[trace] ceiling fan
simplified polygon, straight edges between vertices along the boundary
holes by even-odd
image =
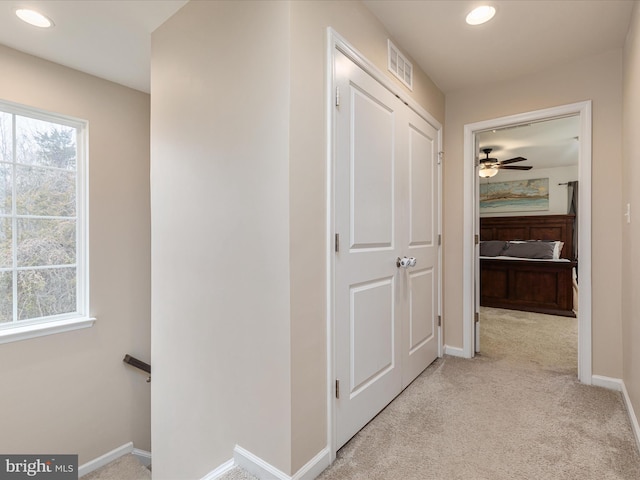
[[[479,176],[485,178],[493,177],[497,174],[499,169],[522,170],[528,170],[532,169],[532,166],[521,166],[509,165],[509,164],[528,160],[523,157],[516,157],[501,161],[495,158],[490,158],[489,155],[493,149],[489,148],[486,148],[482,150],[486,155],[486,159],[480,159],[480,165]]]

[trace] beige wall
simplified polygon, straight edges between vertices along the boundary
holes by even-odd
[[[152,67],[153,339],[154,393],[153,422],[154,478],[203,475],[230,458],[235,443],[291,475],[327,446],[326,296],[326,170],[325,99],[326,27],[331,25],[382,70],[386,70],[387,35],[381,25],[360,2],[191,2],[154,33]],[[414,98],[442,123],[444,119],[444,96],[423,73],[416,69]],[[251,255],[236,265],[228,257],[234,252]]]
[[[291,442],[290,392],[289,233],[289,2],[189,2],[152,35],[151,124],[152,165],[151,172],[152,234],[152,339],[153,381],[152,436],[155,479],[200,478],[231,458],[236,443],[286,473],[290,468]]]
[[[148,170],[149,166],[149,96],[145,94],[0,46],[0,98],[42,109],[89,120],[90,188],[90,256],[91,314],[98,319],[92,328],[0,345],[0,383],[3,387],[0,399],[0,450],[4,453],[77,453],[82,464],[130,441],[138,448],[150,450],[150,388],[144,375],[121,363],[126,352],[148,361],[150,357],[150,226]]]
[[[633,11],[624,51],[623,104],[623,190],[621,211],[625,211],[627,202],[631,204],[632,224],[623,223],[623,246],[622,250],[623,268],[622,282],[623,288],[622,318],[623,322],[623,378],[633,405],[636,415],[640,415],[640,295],[640,249],[640,191],[640,150],[635,141],[640,130],[640,5],[636,4]]]
[[[444,181],[445,202],[444,217],[445,274],[444,293],[445,344],[462,348],[462,244],[463,222],[460,213],[463,208],[463,126],[467,124],[504,116],[588,100],[593,101],[592,146],[592,250],[593,293],[592,304],[593,374],[620,378],[622,373],[621,279],[622,259],[618,256],[604,253],[620,249],[622,220],[620,212],[622,176],[621,130],[622,106],[621,90],[622,74],[622,51],[615,50],[516,80],[481,88],[447,94],[446,105]]]
[[[381,70],[400,85],[387,71],[387,33],[379,22],[360,2],[294,1],[292,5],[291,144],[290,174],[291,262],[292,440],[292,472],[296,471],[326,446],[327,379],[326,364],[326,203],[326,174],[325,95],[327,26],[333,28]],[[418,67],[414,69],[414,92],[403,89],[438,120],[444,124],[444,96]]]

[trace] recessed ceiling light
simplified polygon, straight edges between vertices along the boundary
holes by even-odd
[[[469,13],[466,18],[466,22],[470,25],[479,25],[484,23],[492,19],[496,12],[495,7],[485,5],[476,8]]]
[[[51,28],[54,24],[52,20],[46,16],[34,10],[30,9],[23,8],[19,8],[15,10],[15,14],[22,20],[27,23],[34,26],[42,28]]]

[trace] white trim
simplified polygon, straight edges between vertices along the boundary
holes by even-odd
[[[234,465],[242,468],[248,472],[262,480],[313,480],[331,464],[330,455],[330,451],[327,446],[308,462],[291,477],[240,446],[236,445],[234,449]],[[206,480],[212,480],[217,477],[208,477],[207,475]]]
[[[609,377],[605,376],[597,375],[593,375],[591,379],[591,385],[604,388],[611,390],[618,391],[623,391],[624,384],[622,380],[618,378]]]
[[[333,106],[334,65],[333,58],[335,47],[333,32],[329,27],[327,31],[326,48],[326,59],[327,65],[325,83],[326,96],[325,101],[326,110],[325,114],[326,128],[325,136],[327,140],[326,155],[326,167],[327,175],[325,183],[326,187],[326,232],[328,240],[326,244],[326,327],[327,335],[326,339],[327,387],[327,431],[326,444],[331,446],[330,450],[331,464],[335,460],[337,439],[335,426],[334,393],[336,375],[334,358],[335,330],[333,321],[335,314],[333,297],[334,257],[333,251],[335,247],[330,239],[336,239],[333,224],[334,174],[333,160],[335,157],[334,144],[333,140],[335,136],[333,126]]]
[[[442,124],[412,98],[407,95],[405,90],[390,77],[378,68],[333,29],[329,26],[326,31],[327,36],[325,92],[326,118],[326,167],[327,175],[326,180],[327,210],[326,229],[327,239],[326,262],[327,274],[326,278],[327,314],[327,443],[330,447],[330,463],[336,459],[337,445],[335,422],[334,395],[336,373],[335,366],[334,334],[335,330],[334,321],[335,316],[333,296],[334,260],[333,241],[335,234],[334,227],[334,192],[333,188],[334,162],[334,73],[334,56],[336,51],[340,51],[382,85],[397,96],[406,105],[438,131],[438,152],[442,150]],[[439,206],[438,233],[442,235],[442,207],[443,203],[442,174],[442,167],[439,167]],[[438,313],[442,316],[442,246],[440,246],[440,284]],[[443,351],[443,341],[442,328],[438,330],[438,355],[441,356]]]
[[[640,425],[638,421],[638,418],[634,410],[626,385],[622,379],[598,375],[593,375],[591,383],[594,386],[605,388],[611,390],[617,391],[622,393],[624,403],[629,419],[638,452],[640,452]]]
[[[55,321],[49,321],[41,323],[27,325],[0,330],[0,344],[8,343],[60,333],[91,327],[97,319],[94,318],[74,318]]]
[[[18,321],[16,301],[17,291],[16,273],[19,269],[15,250],[13,264],[4,270],[12,272],[14,280],[13,287],[14,300],[12,321],[3,324],[0,333],[0,343],[13,342],[92,326],[95,319],[90,317],[89,247],[89,121],[8,101],[0,100],[0,111],[13,115],[37,120],[74,129],[76,134],[76,148],[75,189],[76,205],[75,219],[76,225],[75,254],[75,265],[61,265],[75,270],[76,300],[75,311],[67,313],[22,321]],[[4,217],[12,220],[14,227],[16,219],[22,217],[17,214],[15,200],[11,214]],[[15,167],[17,160],[15,151],[10,163]],[[53,216],[29,216],[35,218],[61,218]],[[38,265],[37,268],[50,268],[58,265]],[[16,135],[15,121],[13,125],[13,135]]]
[[[129,442],[114,449],[101,456],[78,467],[78,477],[84,476],[114,461],[123,456],[133,452],[134,451],[133,442]]]
[[[236,465],[233,459],[231,459],[219,466],[215,469],[204,476],[201,480],[215,480],[228,472],[233,469]]]
[[[452,356],[457,357],[465,358],[465,353],[463,349],[462,348],[454,347],[448,345],[444,345],[444,354]]]
[[[580,249],[580,278],[578,350],[578,377],[581,383],[592,384],[592,355],[591,260],[592,256],[591,241],[591,215],[592,123],[591,100],[582,102],[498,118],[470,124],[464,125],[464,145],[463,186],[464,191],[463,228],[463,351],[466,358],[474,357],[474,322],[473,315],[475,307],[474,281],[476,267],[474,263],[476,248],[473,240],[476,215],[475,196],[475,187],[477,180],[475,161],[475,133],[485,130],[569,115],[580,115],[579,180],[581,186],[579,193],[578,244]]]
[[[372,77],[390,91],[399,97],[399,99],[413,110],[438,131],[442,130],[441,123],[412,98],[407,96],[404,90],[388,76],[372,63],[360,52],[347,42],[343,37],[330,27],[328,27],[329,39],[330,44],[329,49],[330,56],[328,60],[331,63],[333,59],[333,51],[337,49],[364,70]],[[331,76],[330,81],[333,82],[333,76]],[[329,68],[331,74],[333,69]],[[332,113],[329,118],[333,117]]]
[[[639,453],[640,451],[640,426],[637,415],[636,415],[627,390],[624,382],[622,380],[622,392],[624,401],[629,417],[633,433],[636,441],[636,445]]]
[[[262,480],[287,480],[291,479],[288,475],[250,452],[237,445],[234,447],[234,459],[235,465],[240,467]]]
[[[151,452],[135,448],[134,448],[132,452],[132,453],[143,466],[148,467],[152,464],[152,457]]]

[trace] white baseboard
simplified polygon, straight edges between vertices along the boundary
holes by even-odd
[[[608,389],[618,391],[623,391],[623,382],[621,379],[610,377],[598,375],[592,375],[592,380],[591,385],[601,387]]]
[[[248,451],[237,445],[234,449],[234,460],[235,464],[262,480],[289,480],[291,477]]]
[[[622,392],[624,400],[625,405],[630,419],[632,429],[636,442],[637,448],[640,453],[640,425],[638,421],[638,417],[636,415],[627,390],[626,385],[622,381]]]
[[[445,344],[444,349],[444,354],[445,354],[457,357],[465,358],[464,352],[462,348],[453,347]]]
[[[132,452],[132,453],[138,460],[143,466],[148,467],[151,465],[152,461],[151,452],[146,451],[134,448]]]
[[[134,451],[133,442],[129,442],[101,456],[78,467],[78,477],[81,477],[96,470],[121,457]]]
[[[625,384],[623,380],[615,378],[597,375],[592,375],[592,385],[609,389],[621,392],[628,415],[638,451],[640,452],[640,426]]]
[[[286,474],[240,446],[236,445],[234,449],[234,458],[205,477],[201,480],[213,480],[225,472],[220,472],[214,477],[214,473],[221,469],[225,465],[231,463],[231,467],[224,471],[226,471],[235,466],[239,466],[261,480],[313,480],[331,464],[330,451],[327,446],[292,476]]]
[[[232,469],[236,466],[234,461],[235,460],[231,459],[218,467],[214,470],[210,472],[204,477],[200,480],[215,480],[217,479]]]

